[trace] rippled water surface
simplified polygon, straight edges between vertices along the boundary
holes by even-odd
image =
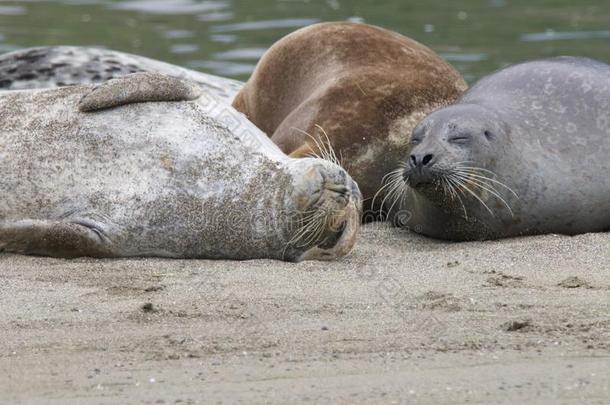
[[[48,1],[27,0],[23,1],[0,1],[0,52],[31,46],[64,44],[101,46],[144,55],[220,75],[246,80],[259,58],[272,43],[291,31],[319,21],[342,20],[362,21],[392,29],[428,45],[456,66],[470,81],[507,64],[534,58],[558,55],[576,55],[587,56],[610,62],[610,2],[606,0],[315,0],[75,0]]]

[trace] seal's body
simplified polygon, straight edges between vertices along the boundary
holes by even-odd
[[[81,84],[97,84],[115,78],[138,72],[154,72],[188,80],[196,83],[203,89],[219,100],[230,103],[244,83],[237,81],[199,72],[145,57],[112,50],[87,47],[63,46],[54,46],[23,49],[0,55],[0,90],[14,90],[52,88]]]
[[[410,156],[406,160],[403,174],[409,189],[405,191],[400,220],[406,225],[426,235],[451,240],[491,239],[521,235],[548,233],[574,234],[610,230],[610,70],[610,66],[590,59],[562,57],[525,63],[504,69],[483,79],[472,88],[454,105],[431,113],[413,132]]]
[[[289,159],[262,133],[244,119],[239,131],[229,129],[207,113],[203,107],[195,99],[200,89],[193,84],[156,74],[136,74],[107,82],[98,87],[74,86],[52,90],[3,92],[0,98],[0,248],[8,252],[66,257],[84,256],[103,257],[154,256],[181,258],[243,259],[270,258],[294,261],[305,259],[330,259],[346,254],[354,243],[359,222],[357,187],[342,168],[320,159]],[[311,225],[311,217],[317,218],[316,226]],[[164,97],[175,102],[162,102]]]
[[[273,45],[259,62],[253,75],[236,97],[233,105],[266,133],[287,154],[296,157],[326,154],[329,142],[342,164],[360,186],[364,197],[370,201],[381,185],[382,179],[403,157],[408,147],[408,139],[413,128],[429,112],[456,100],[467,87],[460,74],[429,48],[396,33],[370,25],[341,22],[316,24],[290,34]]]

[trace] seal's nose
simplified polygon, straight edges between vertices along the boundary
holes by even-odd
[[[428,167],[432,166],[435,162],[434,155],[432,154],[411,154],[410,157],[410,164],[412,168],[416,168],[420,169],[427,166]]]
[[[404,169],[403,176],[404,181],[407,182],[413,186],[430,183],[433,181],[433,174],[429,169],[436,163],[437,159],[436,155],[431,153],[414,153],[409,156],[409,166]]]

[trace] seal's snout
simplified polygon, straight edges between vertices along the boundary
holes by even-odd
[[[357,184],[348,175],[344,183],[324,183],[319,212],[324,218],[324,230],[320,233],[320,237],[312,248],[305,252],[301,259],[322,260],[332,260],[343,256],[350,252],[356,242],[360,225],[360,219],[362,215],[362,197]]]
[[[403,180],[413,186],[416,186],[420,184],[430,183],[434,181],[434,176],[432,170],[432,168],[437,161],[437,154],[426,152],[422,152],[418,153],[413,153],[409,156],[409,160],[408,164],[403,172]]]
[[[436,175],[436,169],[435,165],[438,159],[438,155],[433,153],[412,153],[409,157],[408,164],[405,165],[402,175],[404,181],[411,186],[415,187],[422,184],[426,184],[434,182]]]
[[[347,254],[355,244],[359,230],[362,207],[362,197],[358,186],[348,174],[340,167],[330,163],[317,164],[305,172],[304,181],[298,188],[308,197],[299,200],[304,204],[299,206],[299,215],[300,219],[296,227],[296,240],[292,240],[291,245],[302,251],[297,260],[332,260]]]

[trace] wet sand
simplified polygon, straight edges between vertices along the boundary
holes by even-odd
[[[214,261],[54,259],[0,255],[0,403],[287,403],[291,402],[374,403],[514,403],[520,401],[539,403],[607,403],[610,393],[610,234],[591,234],[572,237],[551,235],[491,242],[447,244],[376,224],[365,227],[362,238],[351,256],[335,263],[309,262],[293,264],[270,261],[230,262]]]

